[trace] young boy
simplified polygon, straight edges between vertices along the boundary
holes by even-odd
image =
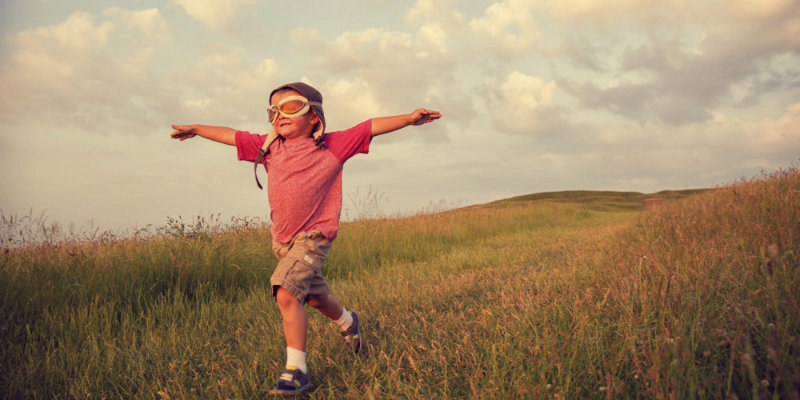
[[[282,316],[287,348],[286,367],[269,393],[283,395],[296,395],[310,388],[306,357],[307,317],[303,306],[307,303],[338,324],[347,343],[357,354],[363,343],[358,314],[344,309],[332,295],[321,273],[323,263],[337,234],[342,204],[342,168],[345,161],[359,153],[368,153],[372,137],[413,125],[423,125],[441,117],[439,112],[420,108],[410,114],[370,119],[344,131],[325,133],[326,127],[321,94],[311,86],[298,82],[281,86],[270,93],[268,116],[272,128],[268,135],[257,135],[228,128],[198,125],[173,125],[172,138],[183,140],[198,136],[237,147],[238,159],[264,164],[268,174],[268,193],[272,226],[272,249],[279,261],[270,279],[274,296]]]

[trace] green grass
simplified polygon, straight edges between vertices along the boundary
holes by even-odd
[[[366,355],[350,355],[333,324],[310,309],[308,359],[314,387],[308,398],[505,398],[797,398],[800,376],[800,171],[790,168],[712,190],[663,193],[568,192],[539,194],[433,214],[404,218],[360,220],[343,225],[324,270],[334,293],[347,308],[359,311],[367,344]],[[276,378],[286,356],[279,315],[267,282],[275,261],[269,250],[270,236],[264,225],[215,230],[195,224],[192,230],[174,221],[168,228],[148,238],[80,241],[3,250],[0,260],[0,396],[10,398],[260,398]],[[665,198],[665,205],[653,211],[642,212],[641,201],[648,196]]]

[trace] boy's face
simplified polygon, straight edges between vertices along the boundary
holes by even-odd
[[[279,113],[272,124],[278,134],[287,139],[294,139],[307,137],[311,137],[315,126],[319,121],[319,117],[312,110],[303,115],[295,117],[287,117]],[[300,96],[301,94],[291,90],[278,92],[274,94],[270,101],[272,105],[276,105],[283,99],[289,96]]]

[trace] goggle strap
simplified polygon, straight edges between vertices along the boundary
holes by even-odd
[[[278,138],[278,134],[273,129],[268,133],[267,138],[262,146],[258,151],[258,155],[254,163],[254,174],[257,185],[260,190],[263,190],[263,187],[260,183],[257,172],[257,166],[262,163],[263,159],[265,158],[269,151],[271,144]],[[264,164],[265,171],[267,169],[266,164]]]
[[[263,186],[260,183],[257,172],[257,166],[261,163],[262,159],[266,156],[266,152],[263,152],[263,150],[259,149],[258,154],[259,154],[254,163],[254,175],[257,185],[257,187],[261,190],[263,190]]]

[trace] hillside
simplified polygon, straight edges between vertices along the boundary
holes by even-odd
[[[642,208],[642,204],[645,199],[663,199],[667,201],[674,201],[707,191],[710,189],[689,189],[685,190],[665,190],[650,194],[635,192],[603,191],[569,191],[545,192],[513,197],[489,203],[488,206],[501,206],[513,203],[532,201],[553,201],[567,203],[579,204],[587,208],[598,210],[611,210],[615,209],[626,210],[636,210]]]
[[[394,219],[359,220],[343,225],[324,270],[333,291],[348,309],[358,310],[364,324],[365,354],[357,357],[347,352],[333,324],[310,312],[308,354],[314,387],[307,398],[639,398],[797,398],[800,381],[800,173],[794,167],[713,190],[657,194],[670,200],[652,212],[642,211],[642,193],[576,192],[538,194],[434,214]],[[281,369],[285,350],[277,307],[270,298],[268,278],[276,260],[269,253],[269,234],[264,226],[224,230],[199,223],[190,235],[177,227],[153,238],[68,243],[2,252],[0,267],[0,396],[8,398],[261,398]]]

